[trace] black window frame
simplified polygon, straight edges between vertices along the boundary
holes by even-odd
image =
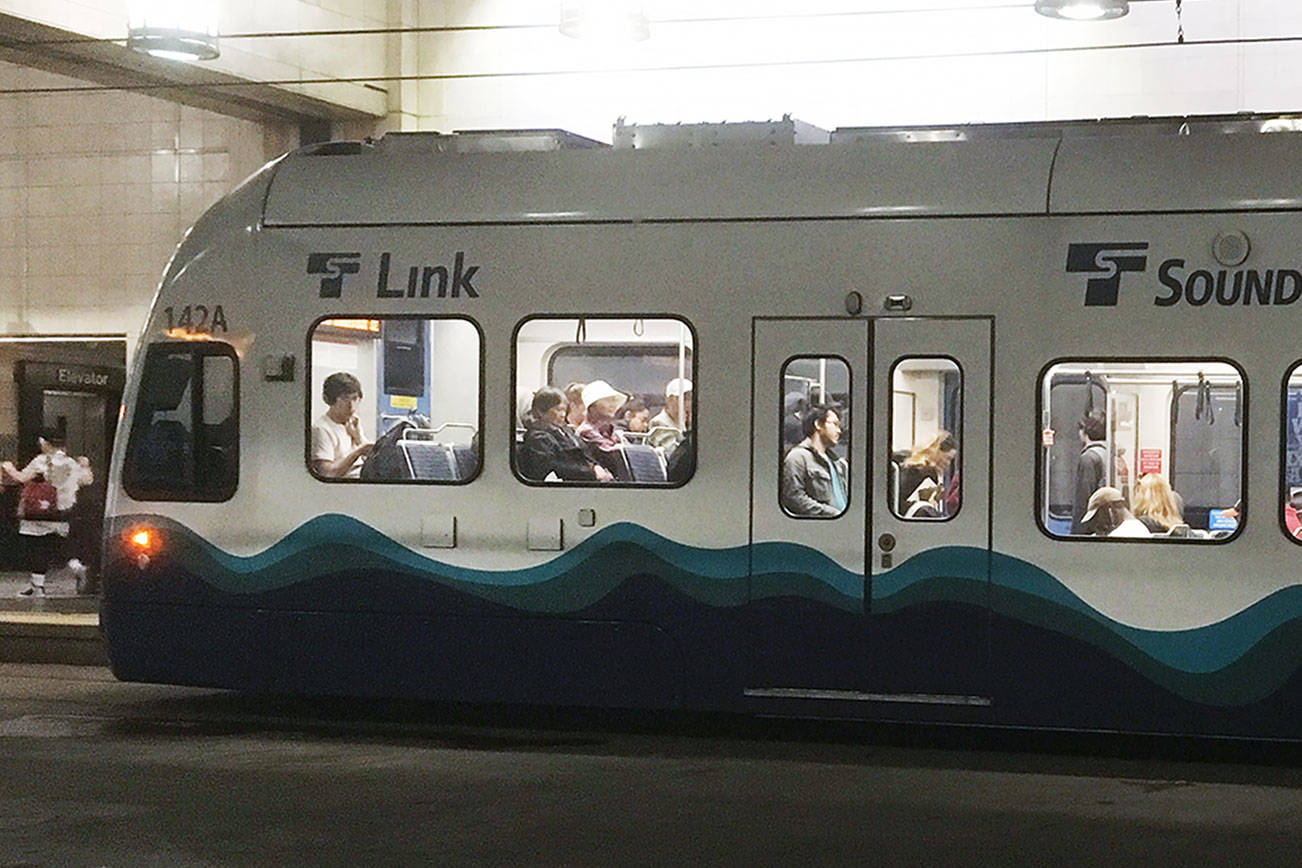
[[[1071,356],[1055,357],[1043,365],[1034,379],[1035,399],[1034,432],[1040,433],[1040,422],[1044,417],[1044,381],[1053,367],[1063,364],[1172,364],[1225,363],[1238,373],[1242,389],[1243,406],[1241,435],[1244,446],[1241,450],[1240,473],[1241,502],[1239,523],[1233,532],[1222,538],[1157,537],[1153,538],[1101,537],[1090,535],[1056,535],[1046,528],[1041,517],[1044,508],[1045,488],[1042,458],[1043,441],[1037,436],[1034,440],[1034,493],[1032,506],[1034,521],[1041,534],[1056,543],[1189,545],[1198,546],[1227,545],[1238,539],[1246,526],[1248,491],[1247,460],[1249,437],[1250,384],[1243,366],[1229,357],[1210,355],[1206,356]],[[1282,524],[1282,505],[1279,519]]]
[[[485,338],[483,329],[474,318],[464,314],[453,313],[332,313],[315,318],[310,325],[306,334],[304,389],[305,393],[304,412],[304,465],[311,479],[327,484],[368,485],[464,486],[475,482],[483,473],[487,450],[484,444],[485,394]],[[439,320],[459,320],[469,323],[475,330],[478,340],[478,355],[477,366],[479,382],[476,420],[479,445],[476,470],[464,479],[448,480],[414,479],[369,479],[320,476],[312,466],[312,424],[318,413],[313,412],[321,396],[312,394],[312,346],[314,333],[321,324],[330,320],[417,320],[423,322]]]
[[[128,437],[122,476],[123,490],[136,501],[216,503],[228,501],[233,498],[239,487],[241,426],[240,356],[231,344],[218,340],[182,341],[171,340],[153,342],[147,345],[135,394],[131,430]],[[141,412],[152,361],[164,355],[172,356],[180,352],[188,354],[191,360],[190,428],[192,472],[195,478],[189,490],[140,487],[133,474],[134,456],[146,424]],[[231,361],[232,379],[232,404],[230,418],[233,432],[227,442],[220,445],[207,442],[210,433],[202,418],[204,404],[203,375],[204,360],[211,357],[227,358]],[[204,485],[198,477],[200,453],[213,448],[229,448],[231,469],[220,487]]]
[[[532,480],[523,476],[517,462],[518,445],[516,438],[519,410],[514,404],[518,391],[518,344],[520,331],[528,323],[543,320],[672,320],[686,326],[691,336],[691,372],[689,378],[692,384],[692,425],[690,430],[695,434],[700,431],[699,368],[699,336],[693,323],[684,315],[664,312],[600,313],[575,312],[571,313],[538,313],[526,315],[517,321],[512,330],[510,341],[510,386],[511,404],[508,408],[509,462],[512,473],[518,481],[531,488],[548,489],[581,488],[617,491],[640,490],[677,490],[691,483],[699,469],[700,448],[699,435],[692,437],[692,472],[686,479],[676,482],[660,482],[562,480],[550,481]],[[610,342],[600,341],[593,344],[604,347],[611,346]]]
[[[794,361],[808,359],[816,360],[823,359],[840,361],[845,367],[847,376],[847,395],[852,398],[854,393],[854,369],[850,361],[840,354],[832,353],[798,353],[787,357],[780,366],[778,379],[779,387],[778,413],[776,430],[777,440],[777,502],[781,513],[789,519],[801,521],[836,521],[844,518],[850,513],[853,503],[852,485],[853,471],[850,460],[850,456],[846,454],[847,472],[845,483],[846,505],[837,515],[799,515],[791,513],[782,501],[782,478],[785,460],[783,426],[785,420],[784,393],[781,386],[785,381],[788,367]],[[854,406],[849,406],[851,419],[855,413]],[[844,417],[844,413],[839,412],[838,417]],[[872,436],[870,432],[864,436]]]
[[[1282,534],[1293,544],[1302,546],[1302,538],[1296,537],[1289,532],[1285,521],[1284,506],[1288,498],[1287,462],[1288,450],[1288,429],[1289,425],[1288,406],[1289,381],[1295,371],[1302,369],[1302,359],[1299,359],[1286,368],[1281,381],[1280,406],[1278,496],[1277,523]]]
[[[966,375],[962,363],[956,358],[946,354],[931,354],[920,353],[901,356],[893,361],[889,371],[887,381],[891,389],[892,399],[888,404],[887,415],[887,447],[884,466],[890,469],[893,451],[891,447],[894,433],[894,377],[900,363],[911,360],[942,360],[952,362],[958,372],[959,380],[958,396],[959,400],[958,414],[959,430],[950,434],[956,438],[960,460],[959,470],[960,474],[963,460],[962,443],[963,433],[966,423],[965,415],[966,403],[965,385]],[[888,474],[888,509],[893,518],[902,521],[922,523],[941,524],[953,520],[961,513],[964,503],[960,476],[959,499],[958,507],[952,515],[933,517],[907,517],[897,511],[899,492],[890,492],[890,478]]]

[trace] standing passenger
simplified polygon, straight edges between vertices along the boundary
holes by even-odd
[[[1071,534],[1089,534],[1084,518],[1092,494],[1107,481],[1106,417],[1101,410],[1093,410],[1083,415],[1077,426],[1082,448],[1076,467]]]
[[[832,450],[839,440],[841,432],[839,417],[834,408],[823,406],[809,410],[803,420],[802,429],[806,435],[804,440],[790,450],[783,460],[781,482],[781,503],[789,513],[798,516],[835,517],[844,512],[848,501],[848,465],[845,459],[837,456]]]
[[[373,443],[367,441],[355,411],[362,397],[362,386],[354,375],[344,372],[335,372],[324,380],[322,397],[329,409],[314,422],[311,431],[311,450],[312,468],[317,475],[329,478],[349,477],[354,478],[360,475],[359,461],[371,451]]]
[[[0,473],[25,486],[19,505],[19,535],[23,538],[30,577],[29,587],[19,592],[19,596],[44,596],[47,571],[68,557],[66,542],[70,534],[70,514],[76,503],[78,489],[93,482],[93,476],[88,459],[83,456],[76,459],[69,457],[64,450],[64,437],[56,428],[43,431],[38,440],[40,451],[20,472],[9,460],[0,464]],[[28,497],[28,486],[42,481],[53,489],[53,500],[37,504],[31,502],[39,491]],[[85,568],[76,557],[66,560],[68,568],[76,575],[79,586],[85,582]]]

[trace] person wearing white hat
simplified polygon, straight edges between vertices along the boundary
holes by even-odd
[[[691,426],[693,384],[690,380],[682,377],[670,380],[665,389],[666,404],[663,410],[650,420],[647,444],[670,452],[683,438],[685,433]]]
[[[628,472],[621,453],[615,418],[619,409],[628,399],[628,395],[617,390],[604,380],[596,380],[587,384],[582,391],[582,398],[585,408],[585,420],[577,429],[578,436],[588,450],[590,458],[610,471],[616,479],[628,480]]]
[[[1149,529],[1131,513],[1124,497],[1118,489],[1108,486],[1103,486],[1094,491],[1088,502],[1086,511],[1081,520],[1083,525],[1094,530],[1095,534],[1100,536],[1146,538],[1151,536]]]

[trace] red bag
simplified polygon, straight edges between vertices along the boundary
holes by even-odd
[[[43,479],[33,479],[23,484],[18,503],[18,518],[32,520],[64,520],[57,507],[57,490],[53,485]]]

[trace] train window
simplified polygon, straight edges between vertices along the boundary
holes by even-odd
[[[202,501],[213,502],[230,499],[238,483],[239,452],[238,423],[238,360],[233,348],[219,341],[151,343],[146,352],[123,473],[123,483],[128,494],[138,500]]]
[[[380,318],[329,318],[316,322],[309,335],[310,374],[306,446],[309,471],[322,480],[385,483],[461,484],[471,481],[479,472],[482,456],[479,433],[482,419],[481,366],[481,335],[475,323],[460,317],[389,316]]]
[[[1284,412],[1282,439],[1283,456],[1282,461],[1282,522],[1286,533],[1294,540],[1302,542],[1302,361],[1289,370],[1285,379]]]
[[[891,450],[888,478],[888,498],[895,515],[908,520],[945,520],[956,515],[960,507],[959,473],[962,415],[962,376],[960,367],[953,359],[942,357],[918,357],[900,359],[892,368]]]
[[[517,327],[514,344],[516,406],[513,464],[517,476],[527,483],[545,485],[675,486],[685,483],[695,473],[694,336],[688,322],[675,318],[594,317],[538,317],[525,320]]]
[[[1039,521],[1050,535],[1063,538],[1101,537],[1212,542],[1233,536],[1244,518],[1245,383],[1240,368],[1226,361],[1209,360],[1176,361],[1122,360],[1063,360],[1046,367],[1040,382],[1041,440],[1039,475]]]
[[[782,416],[779,427],[780,459],[780,504],[785,513],[796,518],[838,518],[849,506],[850,489],[850,368],[840,357],[802,356],[788,360],[781,371]]]

